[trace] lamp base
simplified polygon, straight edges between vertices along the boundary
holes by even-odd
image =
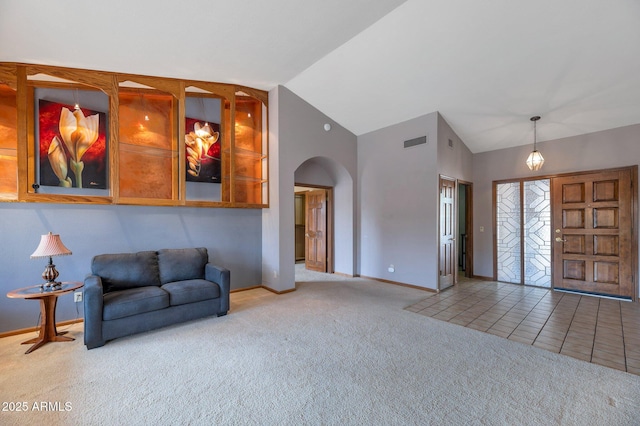
[[[55,269],[55,265],[52,263],[52,259],[50,256],[49,262],[46,266],[42,274],[42,278],[47,281],[41,285],[41,289],[46,290],[54,290],[61,287],[61,283],[54,280],[59,276],[59,272]]]

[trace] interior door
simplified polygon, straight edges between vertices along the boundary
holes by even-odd
[[[456,225],[456,214],[455,201],[456,181],[445,177],[440,176],[440,197],[439,205],[440,227],[439,276],[439,290],[442,290],[453,285],[455,281],[455,275],[457,267],[457,261],[455,239]]]
[[[306,220],[305,229],[305,266],[307,269],[321,272],[327,272],[327,237],[326,233],[327,223],[327,201],[326,190],[323,189],[306,192],[305,203]]]
[[[564,289],[629,298],[633,298],[632,223],[632,201],[631,194],[632,178],[630,169],[626,169],[554,178],[553,181],[554,289]]]

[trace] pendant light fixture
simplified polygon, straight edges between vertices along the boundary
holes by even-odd
[[[544,163],[544,159],[541,153],[537,150],[536,145],[537,141],[536,126],[536,122],[542,117],[538,116],[534,116],[529,119],[534,122],[534,146],[533,150],[529,155],[526,161],[528,168],[532,171],[537,171],[541,169]]]

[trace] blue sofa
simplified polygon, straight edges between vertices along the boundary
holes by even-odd
[[[222,316],[227,314],[229,307],[230,271],[209,263],[206,247],[182,249],[165,249],[157,251],[144,251],[135,253],[103,254],[92,258],[91,273],[84,281],[84,342],[88,350],[102,346],[109,340],[154,329],[176,323],[212,315]]]

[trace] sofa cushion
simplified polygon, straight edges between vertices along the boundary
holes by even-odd
[[[218,285],[209,281],[201,279],[192,279],[164,284],[161,288],[169,294],[169,301],[171,306],[179,305],[206,300],[220,298],[220,289]]]
[[[148,286],[110,292],[104,295],[103,304],[103,320],[107,321],[166,308],[169,307],[169,293],[156,286]]]
[[[160,286],[157,253],[154,251],[143,251],[136,253],[104,254],[95,256],[92,260],[92,273],[101,277],[105,292],[125,289],[137,287],[156,286]]]
[[[178,281],[204,278],[204,267],[208,260],[207,248],[187,248],[185,249],[164,249],[158,251],[159,275],[161,284]]]

